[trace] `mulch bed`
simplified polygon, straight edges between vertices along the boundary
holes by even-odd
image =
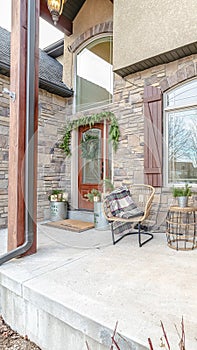
[[[27,336],[24,337],[20,335],[16,332],[11,329],[4,321],[1,315],[0,317],[0,349],[3,350],[7,349],[12,350],[42,350],[37,345],[29,340]]]

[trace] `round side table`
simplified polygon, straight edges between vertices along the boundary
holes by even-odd
[[[192,250],[197,248],[196,233],[196,225],[197,227],[196,219],[196,215],[197,207],[187,207],[183,208],[176,206],[174,206],[169,208],[166,219],[166,231],[167,243],[170,248],[178,250]]]

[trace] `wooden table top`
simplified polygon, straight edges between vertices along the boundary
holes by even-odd
[[[185,213],[189,212],[192,212],[197,211],[197,207],[191,206],[183,207],[175,206],[171,206],[169,209],[169,211],[180,212],[187,212]]]

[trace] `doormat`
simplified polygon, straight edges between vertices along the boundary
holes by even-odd
[[[82,232],[88,230],[92,228],[94,228],[94,224],[90,222],[86,222],[78,220],[67,219],[65,220],[64,220],[53,222],[46,223],[45,225],[49,226],[66,230],[68,230],[76,232]]]

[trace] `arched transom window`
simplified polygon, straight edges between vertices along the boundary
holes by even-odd
[[[112,36],[104,37],[95,40],[89,44],[78,53],[76,57],[76,111],[80,111],[88,109],[105,105],[112,101],[113,87],[112,55]]]

